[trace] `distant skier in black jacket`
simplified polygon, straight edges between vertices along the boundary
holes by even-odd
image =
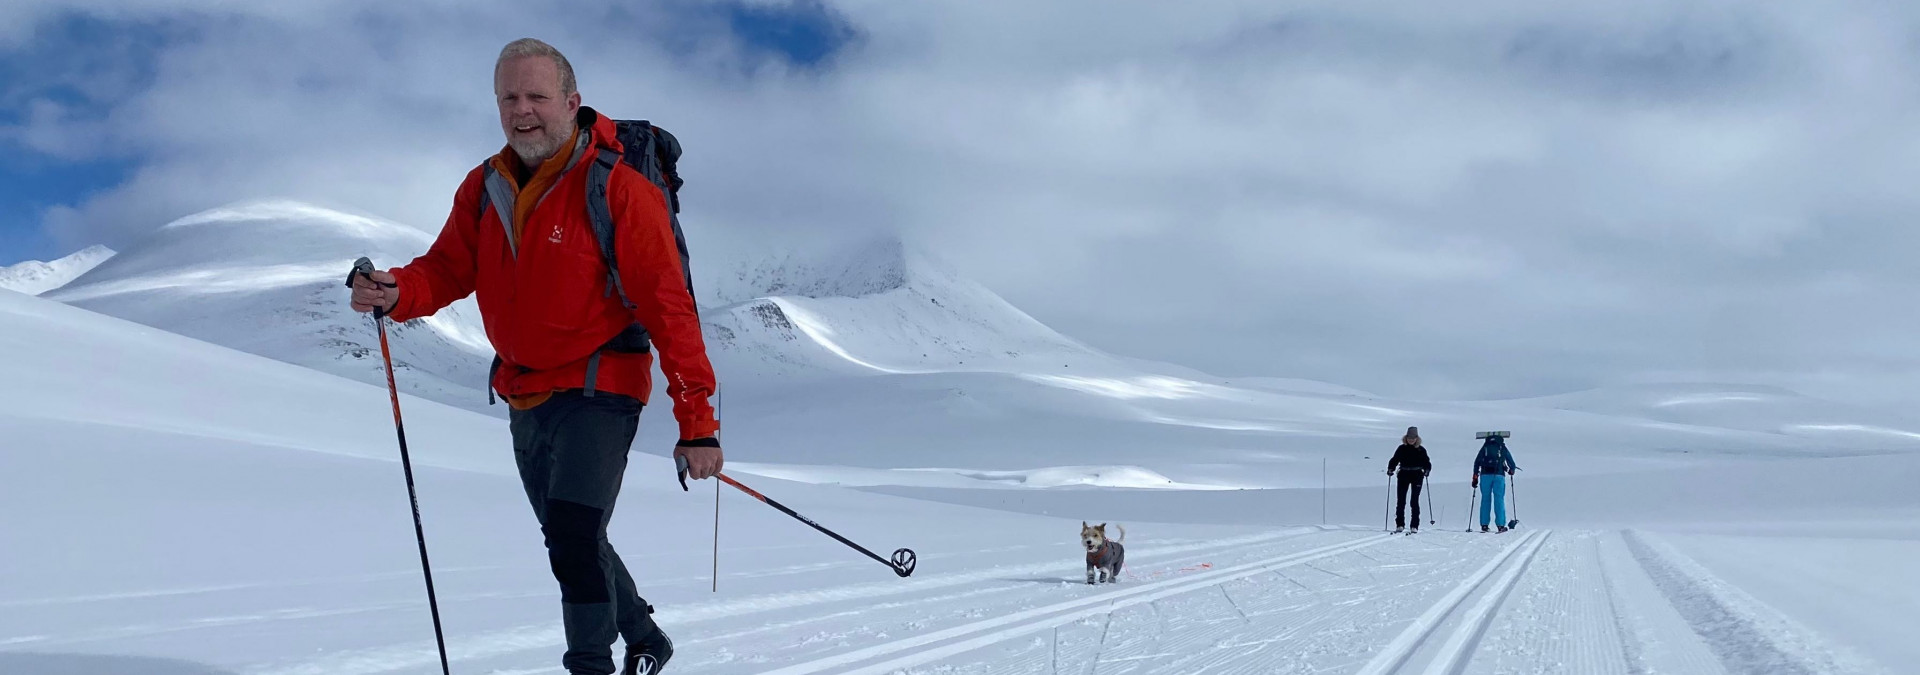
[[[1420,495],[1425,478],[1432,470],[1430,459],[1418,433],[1417,427],[1409,427],[1388,465],[1387,472],[1391,475],[1398,471],[1397,484],[1398,503],[1396,513],[1396,533],[1407,528],[1405,519],[1409,490],[1411,491],[1413,503],[1413,531],[1419,530],[1420,512]]]

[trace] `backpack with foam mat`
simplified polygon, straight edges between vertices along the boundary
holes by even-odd
[[[1503,441],[1496,437],[1487,440],[1476,459],[1476,470],[1482,475],[1495,474],[1507,474],[1511,467],[1507,459],[1507,451]]]
[[[684,183],[677,171],[677,162],[681,155],[681,145],[671,133],[644,120],[615,120],[616,137],[625,152],[619,153],[599,147],[588,168],[587,199],[589,218],[598,246],[609,272],[607,295],[618,294],[624,307],[630,310],[635,308],[620,282],[615,251],[616,224],[611,216],[608,195],[608,181],[616,163],[623,163],[633,168],[660,189],[669,206],[670,223],[690,298],[693,292],[687,245],[678,218],[680,203],[677,192]],[[649,351],[650,337],[644,326],[636,321],[596,350],[589,359],[583,395],[593,396],[601,352],[642,353]],[[489,404],[495,401],[492,381],[503,362],[496,354],[488,372]],[[493,203],[490,189],[484,189],[481,196],[480,211],[482,216]],[[490,162],[485,165],[484,180],[491,187],[499,179]],[[580,117],[591,121],[595,116],[591,109],[583,106]],[[511,214],[501,214],[503,222],[511,222]]]

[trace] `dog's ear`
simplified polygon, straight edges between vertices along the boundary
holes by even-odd
[[[1103,523],[1094,528],[1104,534],[1106,523]]]
[[[1088,529],[1089,527],[1087,522],[1083,520],[1082,525],[1083,530]]]

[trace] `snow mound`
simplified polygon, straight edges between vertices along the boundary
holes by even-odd
[[[0,429],[42,421],[82,425],[173,442],[181,438],[249,444],[287,450],[385,461],[396,460],[390,403],[382,382],[378,388],[40,298],[0,293],[0,351],[32,357],[0,360],[0,379],[9,384]],[[416,464],[512,476],[512,464],[496,455],[474,452],[480,442],[498,443],[505,423],[424,401],[403,396],[407,426],[442,429],[440,438],[412,438],[413,460]],[[85,439],[73,438],[61,452],[90,451]]]
[[[811,256],[788,251],[739,266],[735,274],[716,285],[715,297],[730,304],[707,314],[708,336],[727,372],[790,376],[806,374],[892,374],[967,371],[1019,372],[1039,368],[1057,370],[1072,364],[1108,363],[1112,359],[1049,328],[984,287],[964,277],[931,256],[890,237]]]
[[[95,245],[50,262],[27,261],[0,268],[0,289],[6,289],[30,295],[39,295],[63,286],[115,255],[114,251],[103,246]]]
[[[44,297],[183,335],[384,387],[377,335],[367,316],[349,310],[344,279],[354,260],[367,255],[380,267],[403,264],[428,249],[432,235],[400,224],[291,201],[253,201],[205,211],[166,224],[135,245]],[[492,353],[471,297],[424,319],[388,326],[397,382],[405,392],[473,410],[486,410],[484,387]]]

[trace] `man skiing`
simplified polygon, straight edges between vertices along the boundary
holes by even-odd
[[[1482,532],[1489,532],[1490,513],[1497,515],[1498,532],[1504,533],[1509,530],[1506,512],[1505,493],[1506,478],[1518,469],[1502,438],[1491,434],[1484,442],[1475,461],[1475,472],[1472,485],[1480,490],[1480,523]]]
[[[622,151],[613,120],[581,105],[573,69],[559,50],[530,37],[507,44],[496,59],[493,88],[507,146],[470,172],[457,190],[450,216],[429,251],[404,266],[355,278],[350,306],[361,313],[380,308],[396,322],[425,316],[474,293],[490,340],[500,358],[488,384],[508,401],[512,444],[521,480],[542,532],[558,586],[567,648],[561,662],[571,675],[616,673],[610,646],[617,635],[625,641],[622,675],[655,675],[672,655],[672,647],[606,536],[642,408],[652,392],[652,346],[657,349],[680,432],[674,455],[686,457],[690,478],[709,479],[723,468],[717,421],[709,400],[716,386],[663,191],[629,165],[614,164],[602,194],[589,194],[589,171],[601,150]],[[613,222],[613,269],[609,269],[590,219],[591,200],[603,200]]]
[[[1406,529],[1406,514],[1409,491],[1412,495],[1413,505],[1413,516],[1412,531],[1418,532],[1421,515],[1419,501],[1424,479],[1432,470],[1430,459],[1418,433],[1417,427],[1409,427],[1386,469],[1391,476],[1397,471],[1397,507],[1395,519],[1396,534]]]

